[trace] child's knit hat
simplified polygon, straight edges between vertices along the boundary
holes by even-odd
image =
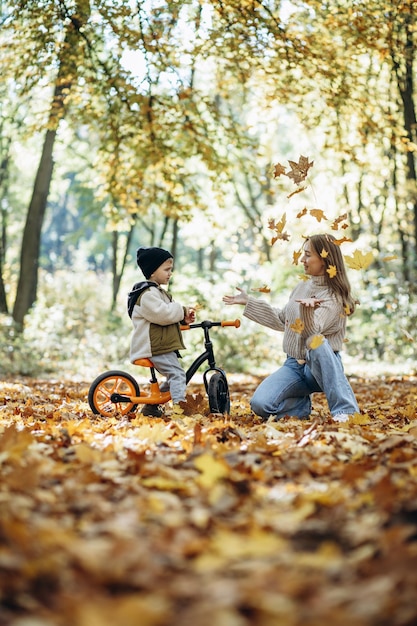
[[[160,267],[162,263],[173,256],[170,252],[164,249],[156,247],[140,247],[137,251],[137,263],[144,275],[146,279],[149,279],[153,272]]]

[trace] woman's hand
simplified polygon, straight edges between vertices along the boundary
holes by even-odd
[[[308,298],[306,299],[296,299],[298,300],[295,300],[304,306],[316,309],[320,306],[320,304],[324,301],[323,299],[313,298]]]
[[[249,297],[246,291],[238,287],[236,288],[239,292],[240,293],[234,296],[226,295],[222,297],[222,299],[225,304],[230,305],[237,304],[246,305],[248,301]]]

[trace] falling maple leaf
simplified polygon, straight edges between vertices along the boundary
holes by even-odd
[[[275,242],[279,240],[288,241],[289,241],[290,237],[290,236],[287,232],[283,232],[271,238],[271,245],[274,245]]]
[[[291,330],[292,330],[298,334],[301,334],[304,329],[304,322],[299,318],[297,318],[294,323],[293,322],[290,326]]]
[[[321,220],[326,220],[328,219],[325,215],[323,211],[320,209],[312,209],[308,212],[314,217],[315,217],[318,222],[321,222]]]
[[[382,258],[383,263],[384,262],[388,262],[394,260],[395,260],[399,257],[396,255],[390,255],[392,256],[387,256]]]
[[[289,199],[293,196],[300,193],[306,189],[308,187],[304,186],[303,186],[290,193],[287,197]]]
[[[345,213],[334,220],[331,227],[332,230],[338,230],[340,224],[345,221],[347,220],[347,213]],[[341,228],[346,228],[349,226],[346,224],[342,224]]]
[[[281,175],[285,175],[286,169],[284,166],[279,163],[277,163],[274,167],[274,172],[273,174],[274,178],[278,178]]]
[[[330,265],[328,269],[327,267],[326,273],[327,272],[330,278],[334,278],[337,274],[337,270],[336,266],[332,265]]]
[[[255,292],[266,293],[270,293],[271,291],[271,289],[266,285],[264,285],[261,287],[251,289],[251,291]]]
[[[290,237],[288,233],[284,231],[286,223],[286,213],[284,213],[280,220],[277,222],[271,218],[268,222],[268,227],[276,232],[276,234],[271,240],[271,245],[273,245],[277,240],[281,240],[288,241]]]
[[[339,239],[336,239],[332,240],[332,243],[339,246],[344,243],[347,242],[352,242],[352,240],[351,238],[343,237]]]
[[[367,269],[373,261],[373,256],[372,252],[364,253],[359,250],[355,250],[352,256],[344,255],[345,262],[349,268],[357,270],[363,269]]]
[[[286,222],[286,213],[284,213],[279,221],[277,222],[276,223],[274,219],[269,219],[268,224],[268,228],[277,232],[278,233],[282,233],[284,228],[285,228]]]
[[[288,161],[291,168],[290,172],[285,174],[294,181],[294,183],[298,184],[304,181],[308,174],[309,169],[314,165],[314,162],[309,162],[307,157],[301,155],[297,164],[295,161],[290,160]]]
[[[294,265],[298,265],[299,260],[302,254],[303,254],[303,250],[301,249],[297,251],[294,251],[293,254],[293,263]]]
[[[299,219],[306,215],[307,213],[307,209],[305,206],[302,211],[299,212],[296,216],[297,219]]]

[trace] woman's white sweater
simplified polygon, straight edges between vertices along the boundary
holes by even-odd
[[[287,355],[300,360],[306,359],[306,343],[308,339],[316,335],[323,335],[328,341],[334,352],[342,350],[346,328],[346,314],[342,304],[327,287],[323,276],[317,276],[300,283],[291,293],[288,303],[281,309],[272,307],[268,302],[250,296],[244,311],[245,317],[272,329],[284,332],[283,343],[283,350]],[[300,304],[296,299],[306,299],[308,298],[318,298],[324,300],[318,308],[307,307]]]

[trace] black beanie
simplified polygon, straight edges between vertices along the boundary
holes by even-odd
[[[153,272],[168,259],[173,257],[171,253],[164,249],[156,247],[140,247],[137,251],[137,263],[146,278],[149,279]]]

